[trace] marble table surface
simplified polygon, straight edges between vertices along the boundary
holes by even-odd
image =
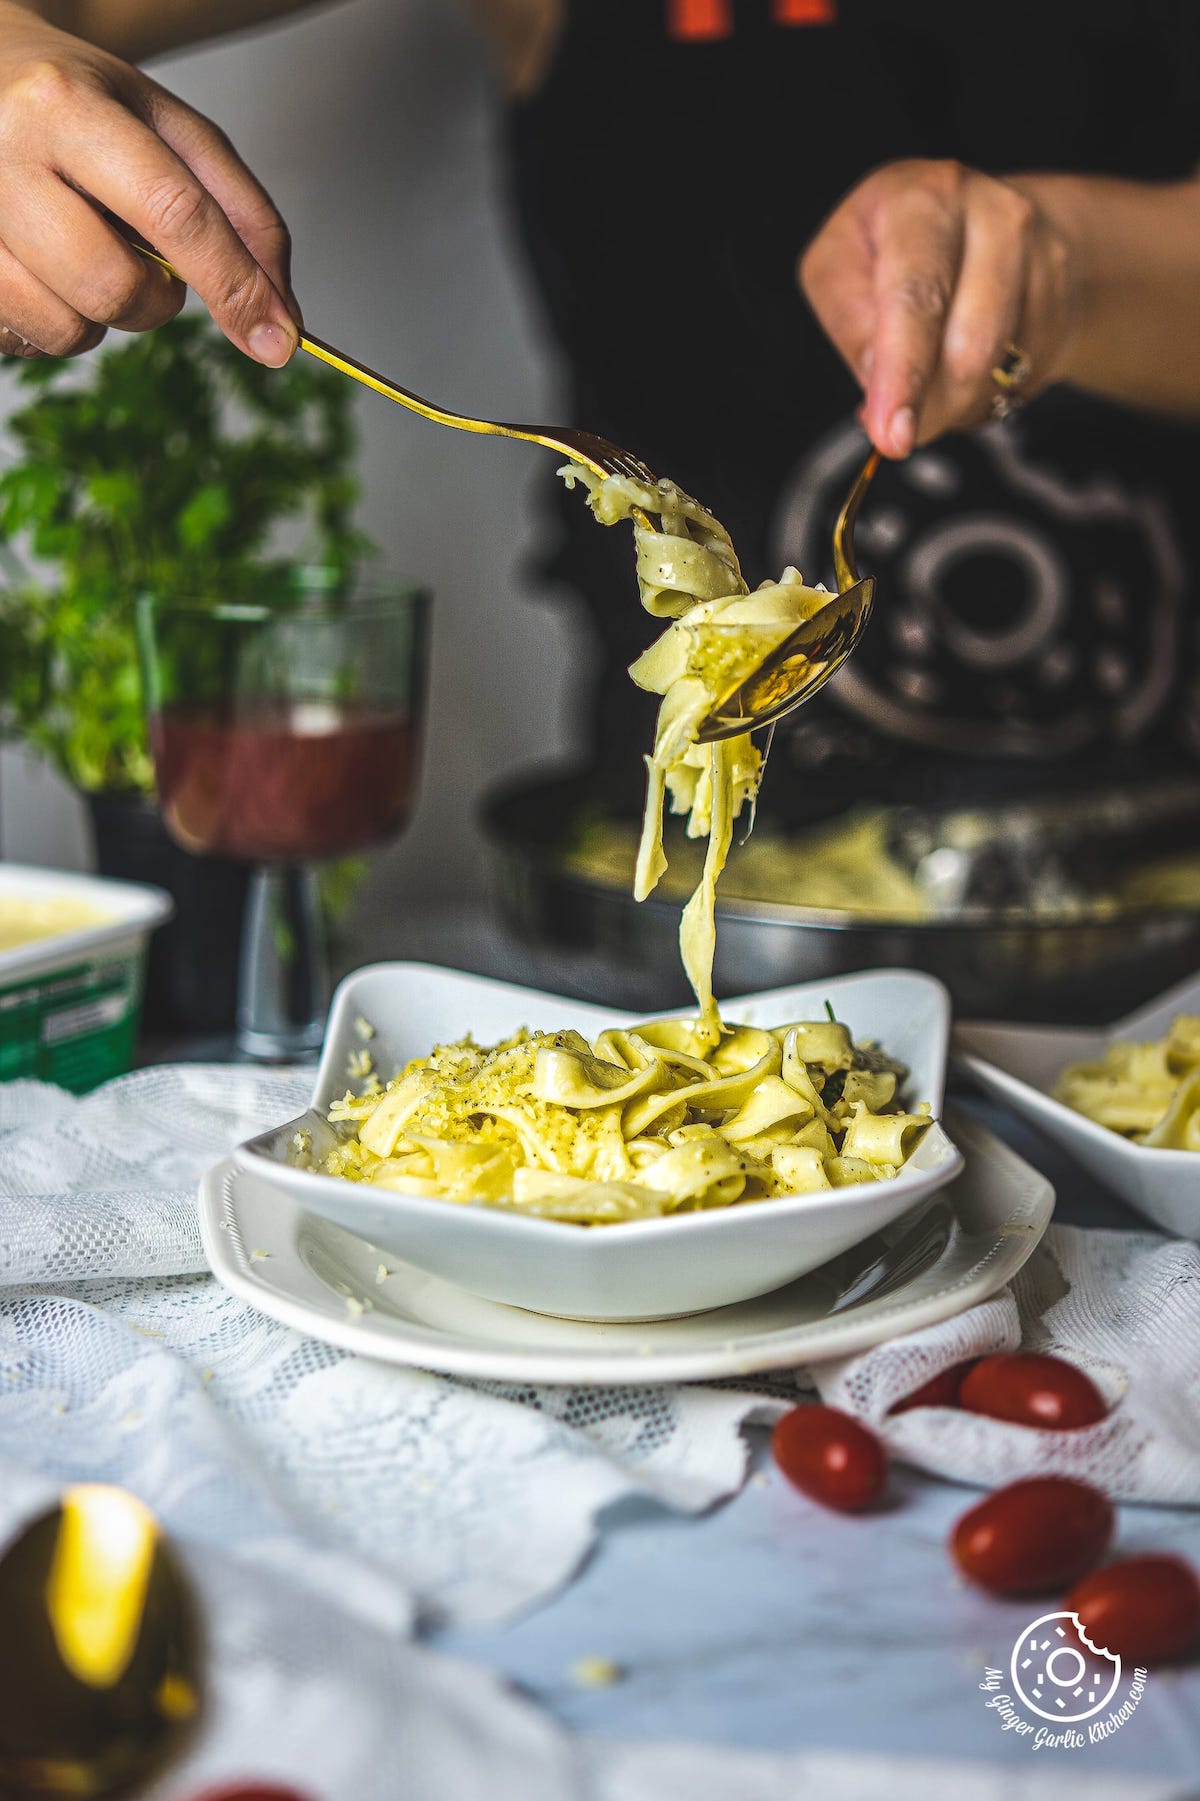
[[[1024,1771],[1033,1756],[1057,1759],[1066,1777],[1148,1774],[1179,1779],[1179,1797],[1200,1795],[1200,1660],[1181,1670],[1151,1673],[1139,1710],[1099,1746],[1038,1752],[1003,1724],[980,1688],[986,1666],[1006,1668],[1016,1635],[1043,1606],[994,1601],[958,1581],[946,1552],[947,1533],[978,1494],[904,1468],[894,1471],[891,1506],[883,1513],[854,1519],[823,1511],[793,1490],[771,1466],[764,1432],[753,1432],[753,1471],[741,1494],[702,1518],[683,1518],[643,1504],[622,1506],[608,1517],[595,1554],[575,1582],[550,1604],[505,1629],[444,1632],[435,1642],[504,1671],[572,1727],[623,1738],[680,1738],[771,1751],[834,1750],[992,1762]],[[977,1104],[986,1121],[1057,1184],[1059,1220],[1140,1230],[1139,1217],[1098,1189],[1052,1146],[989,1105]],[[1131,1506],[1121,1510],[1118,1536],[1123,1548],[1176,1550],[1200,1565],[1200,1512]],[[571,1672],[585,1657],[612,1660],[622,1677],[606,1686],[586,1686]]]

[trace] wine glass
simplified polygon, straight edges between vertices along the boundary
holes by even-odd
[[[424,703],[428,596],[412,582],[378,573],[295,567],[282,576],[265,572],[241,597],[179,599],[145,594],[137,602],[137,631],[160,807],[168,832],[189,851],[255,863],[242,934],[236,1045],[242,1056],[265,1061],[300,1059],[320,1049],[329,997],[329,977],[314,862],[363,853],[402,830],[414,804]]]

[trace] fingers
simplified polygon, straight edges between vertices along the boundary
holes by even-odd
[[[1027,235],[1028,245],[1023,295],[1019,317],[1013,337],[1029,358],[1030,376],[1022,390],[1023,398],[1028,400],[1065,375],[1069,350],[1078,326],[1078,299],[1068,244],[1056,226],[1034,207],[1034,221]]]
[[[865,413],[867,431],[883,455],[907,457],[917,440],[918,424],[942,350],[943,337],[955,296],[964,246],[964,217],[959,190],[961,173],[952,165],[933,165],[952,171],[940,179],[897,189],[877,211],[874,226],[875,323]]]
[[[7,358],[32,359],[42,357],[44,353],[28,340],[13,331],[8,327],[0,325],[0,355]]]
[[[216,133],[180,104],[177,112],[140,77],[116,64],[98,80],[96,71],[45,63],[25,72],[8,93],[0,127],[0,233],[13,251],[70,306],[95,322],[141,329],[170,317],[182,301],[178,287],[123,242],[119,234],[98,217],[98,206],[130,226],[171,261],[233,342],[260,361],[278,367],[293,355],[299,335],[285,299],[200,177],[133,107],[171,119],[170,129],[185,137],[222,187],[286,287],[286,235],[267,198]]]
[[[6,247],[0,244],[0,354],[27,358],[42,355],[61,357],[77,355],[96,346],[105,337],[104,327],[86,318],[28,270]]]
[[[951,163],[914,161],[888,165],[860,183],[823,226],[799,264],[799,280],[820,322],[865,389],[859,418],[879,451],[896,458],[943,432],[986,420],[996,392],[991,375],[1010,340],[1026,351],[1034,370],[1025,398],[1053,378],[1071,329],[1072,289],[1068,247],[1017,182],[1001,181]]]
[[[919,410],[918,441],[926,442],[948,429],[981,423],[988,418],[997,391],[990,372],[1000,363],[1008,342],[1028,343],[1022,335],[1022,314],[1029,273],[1028,232],[1033,211],[1029,203],[1002,183],[982,179],[965,211],[963,251],[956,285],[941,340],[940,353]]]
[[[30,44],[0,42],[0,244],[0,350],[19,350],[21,338],[52,354],[68,354],[98,340],[107,325],[140,331],[163,323],[179,311],[185,288],[132,249],[121,233],[129,226],[173,263],[185,283],[194,287],[228,337],[250,356],[275,367],[288,361],[300,337],[289,303],[288,235],[268,197],[213,125],[115,58],[49,30],[40,50],[40,26],[29,25]]]
[[[172,263],[188,286],[193,287],[230,340],[255,359],[274,367],[286,363],[297,347],[299,335],[283,297],[237,233],[218,202],[180,157],[147,125],[119,106],[104,101],[77,114],[65,166],[73,181],[139,233]]]
[[[115,326],[131,332],[152,329],[174,317],[186,299],[186,289],[157,266],[137,254],[88,202],[54,175],[29,175],[22,184],[21,205],[6,208],[3,228],[9,253],[49,293],[57,296],[70,311],[101,327]]]
[[[149,123],[212,196],[245,246],[286,302],[292,318],[297,325],[302,319],[291,284],[291,241],[289,232],[269,195],[239,157],[226,135],[211,121],[154,83],[148,93]]]
[[[824,330],[864,389],[869,381],[876,313],[874,250],[856,207],[844,203],[827,221],[799,260],[796,273],[801,289]]]

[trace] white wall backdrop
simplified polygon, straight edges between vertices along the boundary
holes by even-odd
[[[539,342],[536,312],[505,237],[493,140],[496,103],[491,71],[468,20],[451,0],[351,0],[343,5],[156,63],[159,79],[220,122],[278,201],[294,232],[296,286],[311,329],[419,390],[462,408],[509,418],[554,419],[558,415],[553,368]],[[566,612],[530,592],[521,570],[533,547],[530,488],[545,452],[441,431],[364,392],[359,399],[364,495],[361,522],[383,547],[386,563],[425,580],[435,592],[436,614],[425,770],[419,812],[404,841],[377,859],[363,908],[369,955],[387,951],[388,923],[418,904],[458,899],[481,891],[483,854],[471,817],[479,790],[507,770],[566,751],[572,743],[571,670],[577,649]],[[6,858],[82,867],[88,842],[74,795],[11,752],[4,753],[0,789]],[[10,398],[0,371],[0,412]]]

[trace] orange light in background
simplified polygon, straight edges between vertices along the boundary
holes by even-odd
[[[837,19],[837,0],[773,0],[772,13],[773,22],[780,25],[800,27],[835,24]]]
[[[668,0],[668,33],[671,38],[682,42],[714,41],[730,36],[734,28],[732,0]]]

